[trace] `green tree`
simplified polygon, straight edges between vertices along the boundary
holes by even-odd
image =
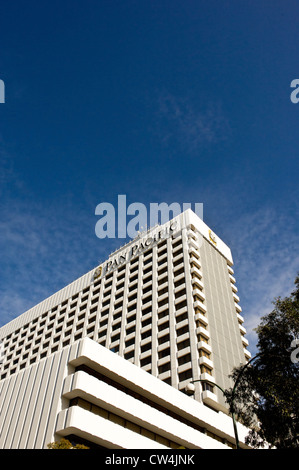
[[[57,441],[51,443],[46,446],[50,449],[88,449],[90,448],[82,444],[78,444],[74,445],[68,440],[64,438],[62,438],[59,442]]]
[[[267,444],[277,448],[299,448],[299,355],[295,349],[299,344],[299,274],[295,281],[296,290],[289,296],[283,299],[279,297],[273,302],[274,308],[269,314],[261,318],[261,322],[257,329],[258,340],[257,344],[258,354],[251,364],[242,370],[244,366],[234,369],[231,376],[234,382],[238,379],[238,384],[234,390],[230,389],[225,391],[227,401],[230,406],[230,411],[235,413],[236,418],[251,429],[246,439],[247,443],[254,447],[260,447]]]

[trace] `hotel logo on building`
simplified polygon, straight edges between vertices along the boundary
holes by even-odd
[[[144,239],[144,238],[137,242],[138,237],[134,240],[136,243],[132,244],[125,252],[123,252],[116,257],[112,259],[108,260],[104,266],[99,266],[94,272],[93,277],[94,281],[104,276],[111,271],[118,268],[123,264],[127,262],[136,256],[138,256],[145,250],[156,243],[172,235],[176,231],[180,229],[179,224],[177,220],[173,220],[168,226],[166,226],[162,229],[160,228],[156,229],[152,229],[150,235]]]

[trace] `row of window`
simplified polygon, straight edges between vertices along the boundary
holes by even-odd
[[[102,279],[66,300],[60,305],[45,313],[6,338],[6,362],[2,371],[1,379],[5,377],[8,371],[13,374],[17,368],[21,369],[87,335],[107,347],[113,347],[114,352],[119,352],[123,314],[122,310],[124,291],[126,265],[122,265],[115,273],[110,273]],[[134,351],[137,316],[137,284],[139,269],[139,257],[129,263],[129,275],[127,316],[124,332],[124,351],[120,351],[126,359],[131,360],[136,356]],[[143,279],[141,309],[140,340],[141,338],[140,354],[149,353],[140,360],[140,365],[151,373],[151,367],[152,305],[152,266],[150,270]],[[158,312],[157,322],[158,344],[158,358],[167,356],[166,352],[170,338],[169,330],[168,291],[168,269],[167,264],[160,272],[158,267],[158,296],[157,300]],[[172,245],[174,265],[173,270],[173,282],[176,311],[187,307],[187,301],[182,298],[186,295],[182,244],[182,240],[174,240]],[[176,333],[178,350],[184,342],[180,339],[185,334],[189,335],[188,324],[177,328]],[[167,253],[167,239],[158,246],[159,259],[164,263]],[[198,254],[193,250],[190,256],[191,267],[201,268]],[[143,259],[143,268],[148,269],[152,259],[152,250],[148,250]],[[170,362],[158,366],[158,373],[163,374],[170,370]],[[176,325],[188,319],[187,310],[176,317]],[[192,376],[191,371],[182,371],[179,376],[179,382]],[[114,292],[114,306],[112,319],[109,314],[112,292]],[[190,361],[190,357],[178,358],[178,367]],[[198,334],[197,341],[209,342],[207,337]],[[200,281],[201,277],[197,272],[192,273],[192,279]],[[197,320],[196,327],[206,328],[206,323],[201,323]],[[190,346],[190,340],[188,340],[184,347]],[[170,378],[166,376],[165,381],[170,382]],[[113,281],[116,288],[112,291]],[[205,353],[208,358],[210,353]],[[204,354],[200,350],[199,355]]]
[[[230,446],[234,446],[232,444],[188,419],[154,401],[127,387],[104,375],[83,364],[82,364],[75,369],[75,372],[79,371],[83,371],[115,388],[161,412],[198,431],[206,434],[213,438]],[[103,409],[93,408],[94,405],[83,400],[79,396],[70,400],[69,406],[81,406],[89,411],[94,412],[110,420],[109,414],[107,414],[107,410]],[[111,418],[118,424],[123,425],[123,418],[114,416]],[[178,445],[171,441],[169,447]],[[157,441],[167,445],[165,441]],[[158,440],[154,437],[153,435],[153,440]],[[136,428],[137,432],[140,431]]]
[[[99,406],[93,404],[81,398],[75,398],[70,401],[70,406],[78,406],[82,408],[106,419],[113,422],[118,425],[150,439],[170,448],[178,449],[181,445],[160,435],[133,422],[118,415]]]
[[[106,313],[108,315],[111,299],[111,289],[114,273],[109,273],[103,280],[99,280],[79,293],[74,294],[73,296],[9,335],[3,340],[5,363],[1,371],[1,378],[5,378],[8,370],[12,373],[16,372],[18,365],[21,369],[48,355],[78,339],[85,335],[91,336],[96,329],[101,329],[107,321]],[[129,271],[128,300],[133,301],[137,293],[129,294],[137,287],[139,257],[129,262]],[[158,244],[158,264],[159,286],[167,280],[167,269],[159,270],[161,265],[167,258],[167,239]],[[148,292],[152,282],[151,251],[150,249],[144,256],[143,282],[149,284],[145,289],[144,295]],[[125,265],[118,269],[115,284],[115,301],[119,300],[124,293]],[[181,252],[182,240],[173,240],[172,250],[175,257]],[[122,312],[114,315],[114,320],[122,316]],[[142,312],[146,314],[151,308],[149,307]],[[150,300],[145,297],[143,304]],[[115,304],[113,308],[117,309],[119,305]],[[131,305],[129,312],[133,310]],[[100,322],[97,327],[97,319]],[[97,312],[101,306],[101,311]],[[102,293],[102,302],[100,296]]]

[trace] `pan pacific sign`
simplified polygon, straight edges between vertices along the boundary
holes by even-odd
[[[171,236],[180,229],[179,223],[177,220],[173,220],[168,226],[160,227],[151,231],[148,236],[141,239],[135,239],[126,250],[114,256],[105,263],[104,266],[100,266],[94,271],[93,275],[93,279],[96,280],[104,276],[115,269],[119,268],[123,264],[129,261],[136,256],[138,256],[144,251],[155,244],[162,240]]]

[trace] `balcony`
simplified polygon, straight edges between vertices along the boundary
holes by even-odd
[[[215,384],[215,378],[213,376],[206,372],[200,374],[200,379],[201,381],[205,381],[211,383],[211,384]]]
[[[205,365],[210,368],[213,369],[214,367],[213,361],[208,358],[205,356],[201,356],[199,359],[199,365]]]
[[[195,320],[197,320],[201,322],[207,326],[208,325],[208,321],[206,317],[200,313],[196,313],[195,316]]]
[[[193,245],[190,245],[190,243],[188,243],[189,246],[188,251],[188,252],[191,256],[194,252],[195,256],[195,257],[199,257],[199,253],[197,247]]]
[[[212,353],[212,349],[210,345],[204,341],[199,341],[197,344],[198,349],[200,349],[204,350],[209,353],[211,354]]]
[[[197,278],[192,278],[192,283],[194,288],[196,288],[203,289],[204,287],[204,285],[202,281],[201,281]]]
[[[192,247],[196,250],[198,250],[198,246],[196,242],[193,238],[189,237],[191,238],[188,238],[188,244],[190,248]]]
[[[235,285],[231,283],[231,287],[233,292],[236,293],[238,290],[236,286],[237,285]]]
[[[190,262],[191,263],[192,263],[200,269],[201,267],[201,263],[199,259],[197,259],[194,255],[193,257],[191,253]]]
[[[247,360],[249,360],[251,358],[251,354],[246,348],[242,349],[244,350],[244,353]]]
[[[201,301],[198,300],[194,302],[193,305],[194,308],[198,307],[199,309],[205,313],[207,312],[207,308],[205,306]]]
[[[174,288],[174,293],[176,294],[182,290],[183,291],[184,289],[184,293],[182,294],[183,296],[186,292],[186,286],[185,282],[182,282],[181,284]]]
[[[195,274],[196,275],[201,279],[202,277],[202,273],[198,267],[195,266],[191,268],[191,274]]]
[[[218,398],[216,394],[208,390],[206,390],[202,392],[202,397],[203,403],[212,408],[215,410],[225,412],[223,413],[227,413],[227,408],[219,403]]]
[[[228,271],[232,276],[234,273],[234,271],[232,267],[228,265]]]
[[[204,301],[205,299],[205,295],[200,289],[196,288],[192,291],[193,296],[197,296],[202,300]]]
[[[182,301],[186,301],[187,299],[187,297],[185,293],[179,297],[175,299],[175,305],[176,305],[182,302]]]
[[[240,324],[239,323],[239,327],[241,334],[246,334],[246,329]]]
[[[208,330],[202,327],[198,327],[197,329],[196,327],[196,333],[199,334],[208,339],[210,338],[210,334]]]

